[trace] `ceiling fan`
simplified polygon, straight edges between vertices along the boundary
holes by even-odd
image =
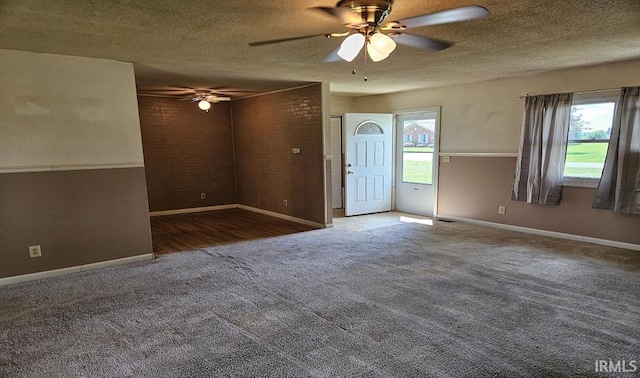
[[[192,88],[172,87],[165,87],[163,88],[152,88],[142,89],[138,91],[140,95],[153,97],[176,98],[180,100],[189,100],[193,102],[197,102],[200,109],[206,111],[210,109],[212,103],[225,102],[231,101],[231,97],[225,95],[223,91],[210,88],[200,88],[196,89]]]
[[[406,33],[406,29],[456,22],[472,20],[486,17],[491,14],[486,8],[475,5],[460,7],[416,16],[404,19],[383,23],[390,13],[393,0],[340,0],[335,7],[313,7],[309,9],[322,12],[336,18],[345,26],[351,30],[341,33],[316,34],[264,41],[250,42],[249,46],[260,46],[322,36],[330,38],[335,37],[346,37],[340,46],[322,60],[323,62],[352,61],[360,52],[364,48],[372,61],[376,62],[387,58],[396,47],[396,43],[430,51],[441,51],[453,45],[453,43],[432,38]]]
[[[211,108],[211,104],[220,102],[225,101],[231,101],[231,98],[227,96],[221,96],[214,94],[208,94],[200,94],[195,96],[192,100],[194,102],[198,102],[198,107],[202,110],[207,111]]]

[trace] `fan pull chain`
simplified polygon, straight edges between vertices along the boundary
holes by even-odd
[[[365,46],[363,57],[364,55],[364,66],[363,70],[364,78],[363,78],[365,82],[368,81],[367,70],[367,55],[366,48]],[[352,75],[356,75],[358,72],[356,68],[357,68],[357,60],[358,59],[354,60],[354,67],[351,72]]]
[[[364,79],[365,83],[368,79],[367,74],[367,47],[366,43],[368,42],[365,42],[365,45],[363,51],[364,51],[363,56],[364,54]]]

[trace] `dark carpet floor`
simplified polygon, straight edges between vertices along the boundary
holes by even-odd
[[[636,252],[461,224],[437,222],[434,226],[407,224],[357,232],[327,229],[164,256],[152,261],[15,285],[0,288],[0,377],[80,377],[328,376],[405,377],[494,377],[611,376],[595,372],[596,360],[640,361],[640,252]]]

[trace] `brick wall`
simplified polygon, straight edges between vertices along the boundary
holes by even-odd
[[[150,211],[170,210],[237,203],[233,153],[231,107],[229,103],[213,104],[209,112],[201,111],[194,102],[180,100],[139,96],[138,101]],[[206,193],[206,198],[201,200],[200,193]]]
[[[324,223],[325,210],[323,144],[322,127],[323,123],[322,112],[321,84],[312,86],[234,101],[232,102],[238,190],[238,200],[241,204],[321,223]],[[301,148],[301,154],[292,154],[293,147]],[[285,198],[288,202],[288,207],[283,204]]]

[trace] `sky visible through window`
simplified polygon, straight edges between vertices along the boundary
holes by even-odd
[[[611,102],[606,103],[602,103],[579,105],[572,105],[573,110],[572,115],[578,115],[583,122],[582,134],[580,139],[593,139],[588,136],[596,131],[606,131],[606,139],[610,136],[615,103]]]

